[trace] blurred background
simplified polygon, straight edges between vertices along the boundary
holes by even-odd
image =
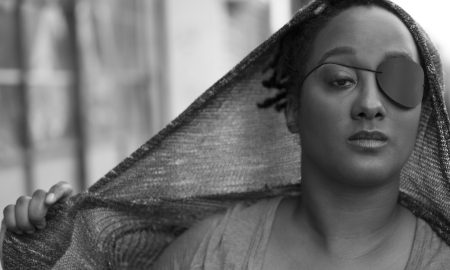
[[[70,182],[77,191],[84,190],[168,123],[181,112],[198,96],[222,76],[249,52],[285,23],[297,9],[309,1],[302,0],[0,0],[0,209],[13,202],[22,194],[31,194],[36,188],[47,189],[53,184],[62,180]],[[412,14],[433,37],[447,60],[450,38],[445,28],[450,24],[446,0],[396,0],[399,4]]]

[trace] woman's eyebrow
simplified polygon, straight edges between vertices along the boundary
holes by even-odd
[[[348,46],[340,46],[331,49],[323,54],[318,63],[322,63],[323,62],[328,58],[335,55],[354,55],[356,54],[356,50],[352,47]],[[384,54],[384,59],[391,57],[397,57],[401,56],[409,58],[410,60],[415,62],[412,56],[409,52],[403,51],[389,51]]]
[[[328,58],[335,55],[354,55],[356,54],[356,50],[352,47],[348,46],[338,46],[340,47],[336,47],[329,50],[323,54],[319,61],[319,63],[321,63],[323,62]]]
[[[413,58],[411,54],[407,52],[403,51],[388,51],[390,52],[386,52],[384,56],[384,59],[394,57],[405,57],[414,62],[416,62]]]

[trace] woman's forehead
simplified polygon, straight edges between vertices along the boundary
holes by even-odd
[[[313,66],[328,60],[348,59],[370,67],[375,67],[384,59],[388,56],[399,54],[409,56],[414,62],[419,62],[418,51],[411,34],[404,24],[392,13],[382,8],[374,6],[357,6],[343,11],[333,18],[320,30],[315,39],[312,48],[312,53],[310,58],[309,65]]]

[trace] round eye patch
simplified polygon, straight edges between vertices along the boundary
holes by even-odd
[[[381,90],[392,100],[402,106],[409,108],[415,108],[422,100],[424,88],[424,73],[421,66],[407,57],[403,56],[397,56],[388,58],[382,62],[381,62],[376,71],[376,80]]]

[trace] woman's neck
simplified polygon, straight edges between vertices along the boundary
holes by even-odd
[[[294,212],[294,220],[304,231],[308,232],[313,241],[326,252],[339,257],[354,258],[372,253],[387,244],[404,220],[405,214],[397,202],[398,198],[399,177],[394,177],[388,181],[384,181],[384,185],[367,187],[342,185],[343,181],[339,181],[335,179],[325,179],[323,175],[314,174],[306,170],[302,176],[302,193],[301,200]]]

